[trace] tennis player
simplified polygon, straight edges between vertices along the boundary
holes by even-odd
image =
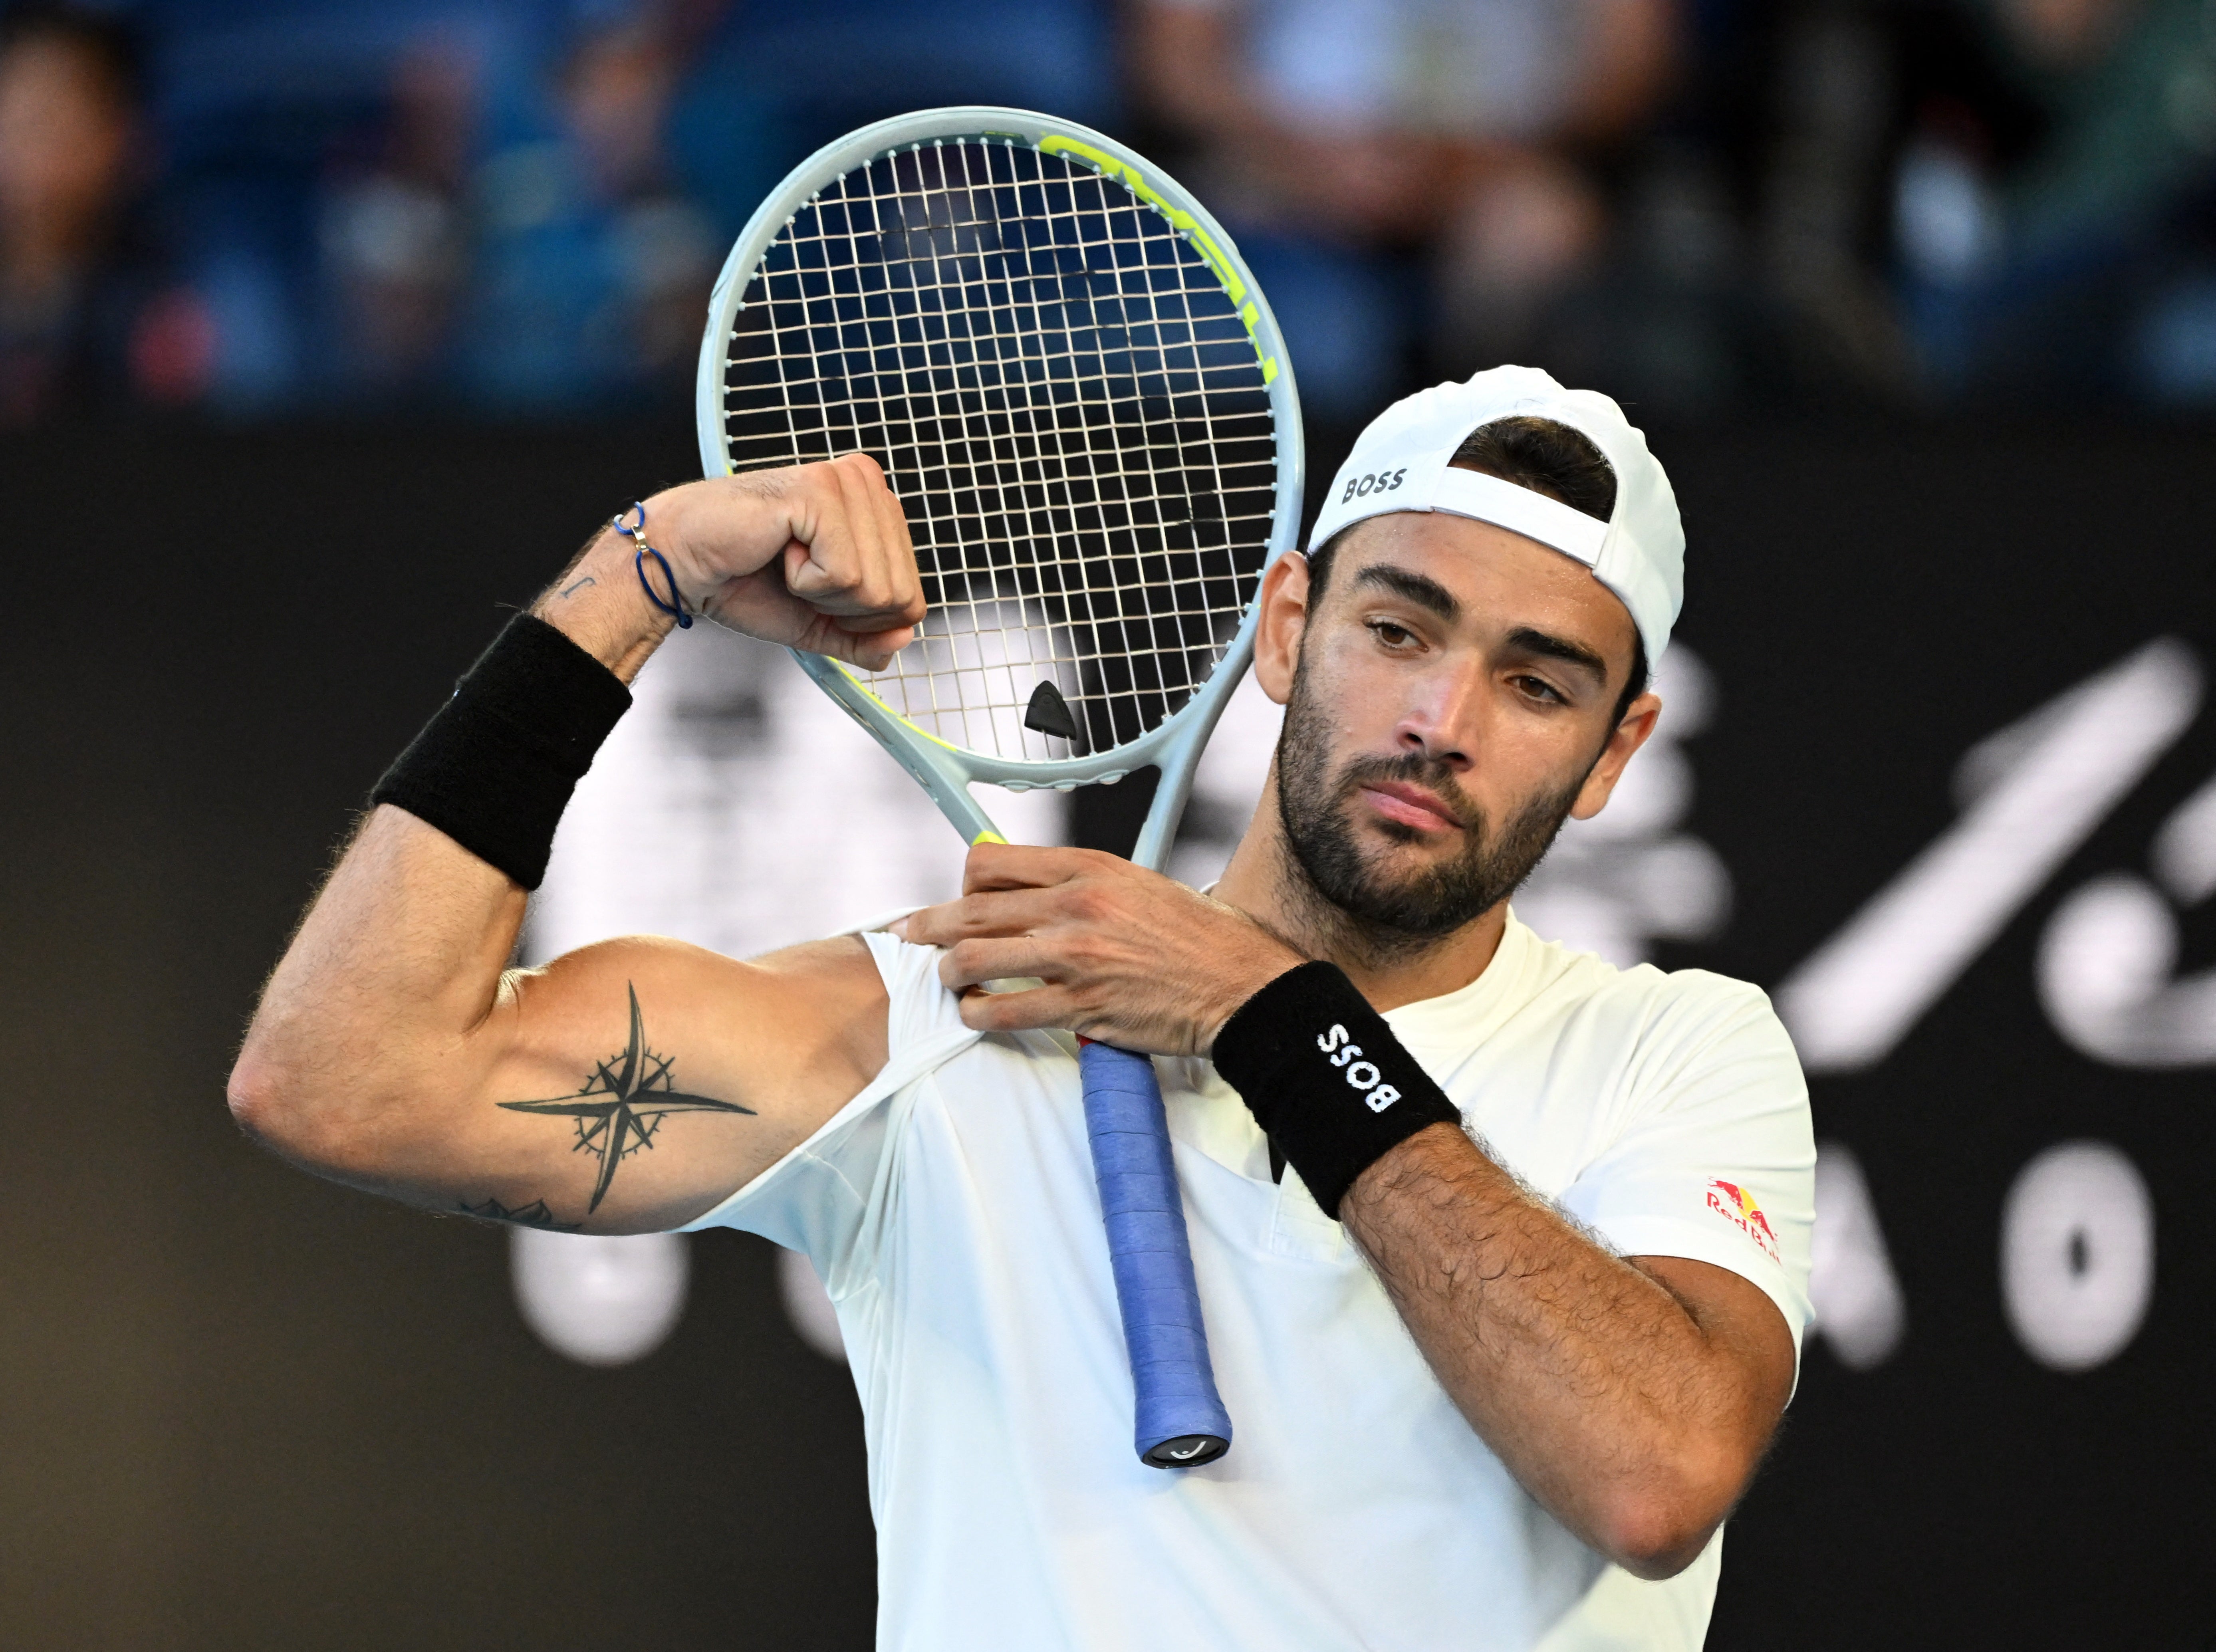
[[[957,901],[748,963],[656,938],[608,941],[527,972],[506,967],[563,805],[677,610],[876,667],[908,641],[924,608],[902,511],[866,458],[673,488],[600,538],[491,648],[379,788],[372,812],[272,977],[231,1083],[232,1107],[250,1133],[311,1170],[437,1210],[594,1232],[736,1225],[807,1253],[834,1300],[865,1409],[880,1553],[881,1646],[966,1651],[1698,1648],[1720,1574],[1721,1525],[1756,1468],[1794,1385],[1807,1275],[1814,1155],[1804,1086],[1787,1035],[1755,988],[1704,973],[1617,968],[1538,938],[1508,903],[1564,820],[1598,813],[1662,710],[1645,683],[1679,609],[1683,536],[1665,474],[1610,400],[1506,367],[1407,398],[1370,426],[1333,482],[1308,555],[1285,556],[1264,584],[1255,670],[1287,715],[1266,796],[1213,894],[1080,850],[978,847]],[[1222,1461],[1165,1473],[1133,1456],[1130,1387],[1083,1128],[1074,1032],[1157,1054],[1216,1372],[1237,1434]],[[792,799],[797,828],[838,796]]]

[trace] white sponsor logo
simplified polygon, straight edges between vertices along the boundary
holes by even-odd
[[[1396,1087],[1382,1082],[1382,1072],[1373,1062],[1358,1059],[1363,1054],[1360,1046],[1349,1041],[1351,1036],[1342,1024],[1335,1024],[1317,1040],[1318,1048],[1329,1056],[1333,1066],[1343,1069],[1348,1084],[1364,1094],[1365,1103],[1374,1112],[1381,1113],[1401,1097]]]

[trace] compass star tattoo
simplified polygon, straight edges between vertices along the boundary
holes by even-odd
[[[649,1146],[668,1115],[692,1112],[716,1112],[753,1115],[754,1108],[675,1090],[671,1072],[674,1058],[652,1053],[647,1047],[636,989],[627,983],[630,1012],[629,1042],[624,1053],[596,1064],[596,1072],[581,1090],[570,1096],[498,1103],[502,1108],[573,1119],[578,1139],[574,1150],[591,1153],[600,1159],[599,1172],[588,1207],[588,1215],[602,1202],[620,1161]]]

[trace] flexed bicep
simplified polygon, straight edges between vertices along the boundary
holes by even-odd
[[[889,655],[922,611],[903,524],[875,465],[855,456],[835,463],[703,482],[656,494],[596,538],[531,612],[511,622],[372,792],[373,805],[265,986],[226,1088],[233,1117],[249,1136],[307,1170],[434,1209],[541,1226],[612,1233],[672,1227],[705,1212],[788,1150],[871,1078],[884,1059],[885,992],[865,945],[851,937],[745,963],[666,940],[605,942],[529,971],[505,971],[574,783],[631,702],[625,683],[709,593],[760,574],[791,542],[829,548],[834,579],[803,611],[860,617],[850,657]]]
[[[437,1209],[567,1231],[647,1231],[679,1226],[718,1203],[789,1151],[862,1087],[883,1061],[883,990],[865,948],[853,940],[816,943],[747,964],[666,939],[635,938],[596,945],[509,979],[484,1031],[502,1049],[444,1128],[428,1132],[403,1195]]]
[[[668,1230],[702,1214],[781,1157],[871,1078],[884,1059],[884,990],[865,947],[853,938],[809,944],[748,963],[664,938],[631,937],[581,949],[539,968],[507,972],[482,1015],[409,1036],[387,1019],[377,1038],[326,1047],[314,1061],[281,1059],[262,1082],[282,1099],[255,1110],[249,1127],[268,1146],[319,1174],[434,1211],[560,1231],[614,1233]]]
[[[571,1152],[584,1155],[594,1171],[584,1214],[588,1218],[600,1210],[625,1161],[653,1147],[664,1124],[674,1115],[696,1113],[759,1117],[759,1108],[678,1088],[674,1056],[656,1050],[648,1041],[635,983],[626,981],[630,1029],[624,1049],[593,1062],[593,1070],[575,1092],[554,1096],[496,1102],[501,1109],[567,1121],[575,1131]],[[465,1214],[502,1215],[496,1201],[487,1201],[488,1208],[463,1205]],[[528,1208],[546,1213],[549,1225],[559,1224],[541,1194]]]

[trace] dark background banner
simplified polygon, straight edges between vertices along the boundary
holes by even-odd
[[[637,1366],[594,1371],[548,1352],[517,1317],[503,1232],[417,1215],[309,1180],[243,1144],[224,1115],[221,1082],[257,984],[371,782],[492,632],[613,506],[692,471],[690,434],[674,426],[545,432],[335,427],[232,432],[152,426],[10,437],[0,461],[18,542],[1,614],[11,807],[3,815],[6,1184],[0,1588],[8,1644],[41,1648],[865,1647],[870,1643],[873,1567],[857,1409],[846,1375],[803,1344],[780,1307],[770,1247],[730,1233],[695,1239],[686,1316],[668,1343]],[[1858,1160],[1905,1312],[1891,1357],[1855,1371],[1815,1339],[1782,1442],[1731,1532],[1714,1646],[2204,1644],[2195,1576],[2216,1471],[2205,1313],[2216,1277],[2204,1189],[2216,1136],[2207,1065],[2124,1066],[2085,1056],[2056,1031],[2038,985],[2057,910],[2099,878],[2142,875],[2166,823],[2216,769],[2216,713],[2192,714],[1874,1066],[1817,1075],[1818,1133]],[[2187,678],[2216,660],[2215,477],[2204,436],[2153,428],[1969,431],[1904,427],[1657,437],[1694,539],[1684,638],[1711,669],[1717,703],[1689,752],[1697,785],[1688,824],[1730,869],[1734,914],[1717,939],[1663,955],[1776,986],[1965,816],[1957,767],[1980,741],[2166,637]],[[2155,1283],[2143,1323],[2112,1358],[2078,1373],[2041,1365],[2010,1323],[2001,1285],[2004,1203],[2037,1154],[2084,1139],[2119,1149],[2145,1180],[2154,1213]],[[2216,965],[2216,918],[2180,910],[2177,975]]]

